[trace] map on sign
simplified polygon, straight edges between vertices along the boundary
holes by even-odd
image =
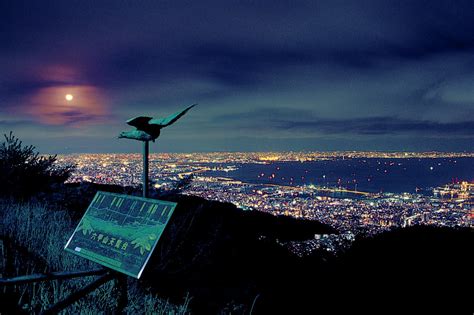
[[[140,277],[152,253],[176,206],[177,203],[98,191],[89,207],[75,230],[66,245],[65,250],[136,278]]]

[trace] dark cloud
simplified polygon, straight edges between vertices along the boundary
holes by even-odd
[[[70,110],[72,111],[67,111],[56,114],[61,117],[62,124],[67,125],[76,125],[82,123],[87,123],[102,122],[106,121],[112,117],[109,116],[88,114],[82,111],[74,110]]]
[[[373,117],[369,118],[346,120],[318,120],[311,122],[305,121],[301,122],[293,121],[278,121],[274,122],[278,128],[318,132],[326,134],[348,134],[371,135],[404,134],[410,134],[414,136],[439,135],[474,136],[474,121],[467,121],[451,123],[442,123],[430,121],[401,119],[392,117]]]
[[[29,125],[33,123],[32,121],[22,120],[11,120],[13,121],[7,120],[0,120],[0,125],[2,129],[6,131],[9,128],[14,128],[21,127],[27,125]]]
[[[64,126],[64,136],[90,140],[91,132],[112,138],[119,130],[120,122],[138,114],[162,115],[182,105],[197,102],[201,104],[177,130],[168,132],[166,136],[188,142],[191,149],[196,142],[188,139],[198,130],[203,136],[200,146],[210,147],[224,139],[240,139],[242,148],[253,147],[253,139],[270,139],[277,135],[289,142],[273,141],[275,148],[310,145],[308,134],[355,136],[359,138],[359,146],[387,148],[386,136],[410,136],[409,142],[436,134],[451,139],[445,149],[467,146],[459,137],[472,136],[474,114],[474,2],[469,0],[449,1],[428,0],[402,1],[248,1],[228,2],[204,0],[200,1],[31,1],[0,1],[0,40],[2,47],[0,54],[0,115],[8,121],[29,121],[38,109],[32,100],[43,91],[52,91],[41,105],[41,122],[37,121],[38,140],[47,121]],[[88,103],[65,107],[60,97],[57,101],[55,91],[63,93],[73,86],[91,87],[98,95],[92,112]],[[83,132],[69,126],[101,122]],[[52,108],[56,110],[54,119],[46,119]]]
[[[388,135],[436,136],[442,135],[447,136],[474,136],[474,120],[470,121],[447,122],[443,123],[434,121],[410,119],[383,116],[381,117],[367,117],[355,119],[326,119],[314,116],[314,113],[308,110],[302,110],[287,108],[265,108],[257,110],[216,116],[213,120],[219,126],[227,125],[237,128],[249,128],[252,130],[266,130],[275,135],[291,132],[296,133],[334,135]]]

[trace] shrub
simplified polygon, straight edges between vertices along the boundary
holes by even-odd
[[[56,164],[57,156],[41,156],[32,145],[24,147],[23,143],[11,133],[8,135],[4,135],[5,140],[0,146],[0,195],[18,197],[28,197],[38,192],[47,190],[56,184],[62,184],[69,178],[74,168],[72,165],[60,166]]]

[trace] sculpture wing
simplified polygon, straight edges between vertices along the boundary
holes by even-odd
[[[190,106],[189,106],[185,109],[179,112],[177,112],[171,115],[164,118],[158,118],[149,120],[149,124],[158,125],[161,127],[165,127],[170,125],[177,121],[180,117],[181,117],[189,110],[193,107],[197,105],[198,104],[194,104]]]
[[[137,117],[127,120],[127,124],[135,127],[140,130],[143,130],[144,127],[147,126],[152,119],[153,118],[144,116],[141,116]]]

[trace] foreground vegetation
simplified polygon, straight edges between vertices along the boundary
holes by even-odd
[[[36,193],[49,190],[54,187],[65,182],[69,177],[76,167],[72,165],[59,166],[56,162],[57,160],[56,156],[44,156],[39,154],[34,146],[30,145],[25,145],[10,132],[9,135],[4,134],[4,140],[0,145],[0,196],[4,196],[20,198],[26,198],[30,197]]]
[[[74,199],[64,194],[69,190],[63,185],[74,170],[74,165],[58,166],[56,156],[41,156],[33,145],[25,145],[10,132],[0,144],[0,277],[8,277],[56,271],[75,271],[96,269],[102,267],[94,263],[78,257],[64,251],[64,246],[74,229],[78,216],[86,208],[76,202],[85,198],[77,191]],[[0,313],[38,313],[92,282],[96,277],[84,277],[67,280],[57,280],[2,288],[1,297]],[[128,305],[125,312],[135,314],[187,314],[190,299],[187,294],[182,305],[173,305],[140,286],[138,281],[128,280]],[[114,280],[107,283],[61,312],[67,314],[93,314],[114,312],[117,308],[119,294]],[[72,211],[68,208],[73,205],[78,207]],[[67,209],[59,209],[59,205],[65,205]]]
[[[74,229],[74,224],[66,211],[53,209],[45,204],[13,202],[9,200],[0,200],[0,217],[3,227],[0,233],[0,239],[4,240],[4,247],[11,247],[8,251],[2,249],[2,261],[10,261],[2,266],[8,270],[0,270],[3,276],[12,276],[55,271],[64,271],[85,270],[98,268],[98,265],[64,251],[64,246]],[[11,303],[30,313],[37,313],[93,281],[94,277],[86,277],[69,280],[58,280],[33,284],[16,286],[10,294],[16,301],[9,299]],[[138,314],[189,314],[188,305],[191,298],[185,297],[182,305],[176,306],[139,287],[136,281],[129,281],[127,313]],[[62,314],[92,314],[113,312],[117,306],[117,293],[113,280],[64,310]],[[8,264],[15,268],[8,268]]]

